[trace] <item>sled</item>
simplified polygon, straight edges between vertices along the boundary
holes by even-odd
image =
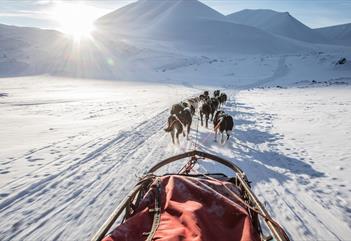
[[[229,161],[214,155],[196,150],[171,157],[160,162],[150,169],[118,206],[94,236],[91,241],[121,241],[130,240],[134,241],[169,240],[229,241],[238,240],[244,241],[251,240],[265,240],[288,241],[289,237],[281,226],[273,220],[265,208],[252,191],[248,180],[244,172],[236,165]],[[200,160],[207,159],[228,167],[234,174],[229,177],[221,173],[195,173],[194,165],[201,165]],[[154,174],[161,168],[171,163],[180,161],[185,158],[190,158],[178,173],[159,175]],[[117,220],[119,224],[106,236],[106,235]]]

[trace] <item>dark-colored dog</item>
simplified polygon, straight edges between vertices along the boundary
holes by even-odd
[[[208,101],[209,100],[209,96],[207,94],[207,96],[203,94],[202,93],[199,97],[201,101]]]
[[[185,106],[181,103],[177,103],[179,104],[174,104],[171,109],[170,113],[171,115],[175,114],[179,114],[180,112],[184,110]]]
[[[165,130],[166,132],[170,132],[173,144],[175,144],[175,138],[178,144],[179,144],[179,136],[183,131],[183,125],[179,119],[175,114],[172,114],[168,119],[168,126]]]
[[[227,114],[223,111],[217,111],[214,120],[214,125],[215,137],[215,141],[217,141],[217,137],[218,131],[222,134],[221,140],[221,144],[224,144],[224,132],[225,132],[227,136],[227,141],[230,137],[230,135],[234,127],[234,122],[232,116],[231,116]]]
[[[183,126],[183,133],[185,137],[185,127],[186,129],[186,136],[188,141],[189,139],[189,135],[192,122],[192,112],[191,108],[187,107],[179,114],[179,119],[181,122]]]
[[[214,93],[214,97],[219,97],[220,95],[220,90],[215,90]]]
[[[209,117],[212,112],[212,108],[210,102],[206,101],[202,102],[202,103],[200,107],[200,114],[201,122],[201,126],[203,126],[203,115],[205,115],[206,127],[207,129],[208,127],[208,123]]]
[[[215,111],[218,109],[220,103],[218,99],[217,98],[213,98],[213,96],[210,101],[211,107],[211,121],[213,121]]]
[[[195,108],[193,104],[188,100],[186,101],[181,102],[182,105],[186,108],[190,108],[192,116],[193,115],[195,114]]]
[[[227,95],[225,93],[221,93],[219,97],[220,104],[223,105],[227,100]]]

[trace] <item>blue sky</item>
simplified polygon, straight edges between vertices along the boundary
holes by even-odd
[[[351,0],[201,0],[202,2],[224,14],[228,14],[245,9],[272,9],[277,11],[288,12],[295,17],[310,27],[314,28],[351,22]],[[55,0],[0,0],[0,23],[15,25],[58,29],[58,24],[47,12],[53,7]],[[60,0],[67,3],[77,2],[81,2],[92,7],[94,18],[114,10],[133,1],[134,0],[90,0],[86,1],[80,0]]]

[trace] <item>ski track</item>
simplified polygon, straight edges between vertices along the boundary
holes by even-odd
[[[82,144],[64,156],[58,158],[36,169],[32,174],[33,178],[31,182],[25,182],[28,176],[24,176],[0,188],[6,192],[16,191],[14,195],[3,198],[0,203],[0,218],[7,221],[0,224],[0,240],[84,240],[89,239],[143,174],[153,165],[164,158],[192,149],[197,135],[195,131],[199,121],[197,117],[194,118],[190,142],[181,137],[181,145],[172,145],[170,135],[162,131],[170,110],[164,110],[133,128],[116,133],[102,135]],[[235,98],[236,92],[230,92],[231,98],[223,109],[235,117],[235,128],[234,135],[224,146],[213,142],[212,122],[207,130],[200,126],[198,135],[199,149],[230,159],[244,170],[252,181],[254,190],[275,219],[282,223],[293,240],[316,240],[321,238],[331,240],[344,240],[343,234],[350,233],[348,209],[336,202],[324,202],[322,198],[338,194],[338,189],[328,188],[329,192],[316,195],[317,188],[324,188],[318,180],[329,178],[306,163],[301,159],[285,156],[279,150],[284,147],[282,140],[284,136],[272,130],[275,114],[256,112],[254,107],[241,103]],[[227,172],[209,162],[203,162],[202,170]],[[56,172],[47,176],[42,174],[43,168],[56,164]],[[60,141],[39,149],[30,151],[24,156],[54,148]],[[184,163],[180,163],[166,168],[165,172],[177,171]],[[294,150],[301,156],[306,155],[306,150]],[[293,186],[297,192],[289,191]],[[40,209],[32,207],[33,202]]]
[[[192,143],[187,141],[178,146],[170,145],[170,136],[163,131],[170,110],[165,110],[129,130],[120,132],[114,135],[102,136],[89,141],[70,152],[65,156],[56,159],[36,169],[32,174],[35,178],[33,183],[24,187],[22,186],[28,178],[27,174],[2,187],[4,193],[16,190],[16,195],[5,197],[0,203],[1,217],[9,221],[1,224],[0,238],[4,240],[28,240],[32,237],[36,240],[45,240],[49,237],[54,237],[53,240],[74,240],[89,239],[97,226],[102,224],[109,214],[138,179],[149,168],[167,155],[173,155],[190,149]],[[56,167],[58,171],[47,176],[39,174],[47,166],[68,163],[68,166]],[[45,151],[61,141],[30,152],[22,157],[41,151]],[[34,210],[29,207],[34,203],[41,208]],[[78,226],[73,230],[69,227],[73,224]],[[109,203],[105,200],[114,200]]]
[[[304,160],[309,160],[307,150],[296,147],[286,147],[284,143],[285,136],[273,131],[273,121],[278,117],[273,114],[262,112],[258,112],[252,107],[238,101],[235,91],[223,110],[235,116],[235,127],[234,136],[223,146],[213,142],[212,137],[210,141],[203,141],[209,131],[201,129],[200,138],[200,149],[231,160],[238,165],[246,172],[255,192],[275,219],[284,226],[292,240],[344,240],[351,235],[349,209],[347,204],[341,205],[334,199],[330,200],[330,195],[337,197],[341,194],[338,188],[334,179],[315,169]],[[225,173],[226,169],[220,169],[207,162],[202,162],[205,171],[221,171]],[[283,155],[282,150],[288,148],[294,152],[294,156]]]

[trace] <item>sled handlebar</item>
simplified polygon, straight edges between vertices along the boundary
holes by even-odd
[[[196,150],[195,150],[188,152],[171,157],[164,160],[158,163],[149,170],[148,173],[149,174],[153,173],[162,167],[171,163],[177,161],[181,159],[193,157],[200,157],[212,160],[221,164],[227,167],[232,170],[235,174],[239,174],[244,175],[244,172],[237,166],[231,162],[229,161],[214,155]]]

